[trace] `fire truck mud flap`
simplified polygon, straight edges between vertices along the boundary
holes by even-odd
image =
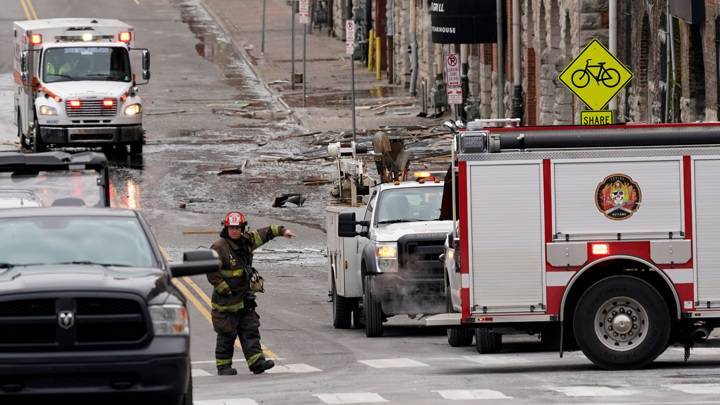
[[[650,284],[635,277],[627,276],[613,276],[599,281],[587,290],[580,299],[575,309],[573,320],[573,329],[576,340],[584,353],[594,364],[605,369],[633,369],[645,367],[657,358],[667,347],[671,332],[671,317],[667,306],[659,292]]]

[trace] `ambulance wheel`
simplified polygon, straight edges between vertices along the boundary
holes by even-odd
[[[143,143],[141,142],[135,142],[130,144],[130,154],[133,155],[141,155],[143,152]]]
[[[22,126],[21,115],[19,111],[17,113],[17,135],[19,139],[21,150],[28,148],[29,144],[28,139],[22,131]]]
[[[363,307],[365,318],[365,333],[367,337],[379,337],[383,335],[383,316],[381,303],[374,297],[373,290],[373,277],[366,274],[364,281]]]
[[[353,309],[352,300],[338,295],[334,281],[332,287],[333,315],[333,326],[337,329],[347,329],[351,327],[352,315]]]
[[[501,351],[502,347],[502,334],[492,332],[486,328],[479,328],[475,330],[476,346],[478,353],[483,354],[497,353]]]
[[[597,366],[607,370],[622,369],[635,369],[645,367],[654,361],[667,347],[671,331],[671,317],[667,306],[662,297],[654,287],[645,281],[629,276],[614,276],[599,281],[583,294],[576,307],[573,319],[573,329],[576,340],[584,354]]]
[[[45,152],[48,146],[43,143],[40,133],[39,122],[35,118],[33,129],[32,128],[33,134],[32,150],[34,153]]]

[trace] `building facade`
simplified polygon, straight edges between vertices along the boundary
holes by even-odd
[[[616,98],[616,119],[621,122],[686,122],[718,119],[718,62],[720,43],[720,0],[617,0],[617,56],[634,74],[633,80]],[[522,118],[526,125],[554,125],[576,122],[584,106],[556,77],[592,38],[596,38],[607,45],[610,25],[608,0],[520,0],[520,48],[522,97]],[[344,39],[343,20],[352,15],[382,42],[382,81],[402,85],[432,106],[434,90],[443,76],[445,56],[451,52],[459,52],[460,46],[432,44],[431,21],[432,0],[354,0],[335,0],[333,18],[336,36]],[[512,116],[513,87],[512,11],[513,0],[503,0],[503,54],[498,56],[498,44],[469,44],[466,51],[469,102],[475,102],[481,118]],[[417,45],[417,57],[411,51],[414,40]],[[499,56],[504,66],[501,72],[498,68]],[[413,76],[413,67],[416,63],[418,71]]]

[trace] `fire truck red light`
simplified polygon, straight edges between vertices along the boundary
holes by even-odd
[[[81,103],[80,100],[70,100],[69,103],[70,107],[73,108],[79,108],[81,107]]]
[[[106,107],[113,107],[114,105],[114,100],[110,99],[105,99],[107,100],[103,100],[103,106]]]
[[[34,45],[38,45],[42,43],[42,35],[40,34],[32,34],[30,40],[31,44]]]
[[[131,33],[129,32],[121,32],[119,35],[119,41],[127,43],[130,42],[131,38]]]
[[[609,254],[609,245],[607,244],[592,244],[592,254],[595,255],[605,255]]]

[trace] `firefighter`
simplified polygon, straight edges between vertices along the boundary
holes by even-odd
[[[237,375],[237,370],[232,368],[233,348],[236,337],[239,338],[249,369],[256,375],[274,367],[274,361],[265,359],[261,347],[259,329],[259,317],[255,310],[255,291],[262,292],[262,281],[252,267],[253,251],[276,236],[291,238],[295,236],[293,232],[283,226],[274,225],[249,232],[244,214],[237,212],[228,212],[222,223],[221,238],[212,244],[211,248],[219,254],[222,262],[221,269],[217,272],[208,274],[208,279],[214,288],[212,296],[212,320],[214,329],[217,334],[216,351],[216,363],[218,375]]]

